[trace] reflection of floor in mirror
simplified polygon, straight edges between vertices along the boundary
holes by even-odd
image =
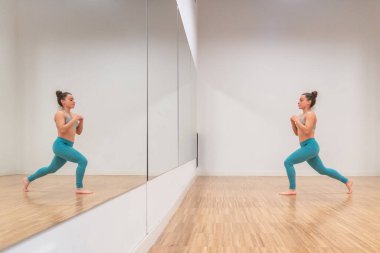
[[[78,195],[74,194],[75,186],[75,176],[66,176],[50,175],[39,179],[31,183],[29,187],[30,192],[25,193],[21,190],[22,186],[21,181],[22,175],[14,175],[10,176],[0,176],[0,250],[5,248],[26,238],[79,214],[128,191],[146,182],[146,176],[91,176],[85,175],[84,182],[85,187],[94,191],[94,194],[88,195]]]
[[[176,212],[156,243],[151,249],[149,253],[202,252],[213,253],[292,252],[380,252],[380,177],[354,177],[353,195],[346,194],[344,185],[332,179],[325,177],[297,177],[298,196],[281,196],[277,193],[287,189],[287,177],[198,177],[188,192],[181,205]]]

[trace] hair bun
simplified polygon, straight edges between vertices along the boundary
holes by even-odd
[[[56,92],[56,96],[59,98],[63,93],[62,91],[57,90]]]
[[[318,94],[318,92],[316,91],[314,91],[311,93],[314,98],[317,98]]]

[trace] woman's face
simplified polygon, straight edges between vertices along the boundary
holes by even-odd
[[[301,109],[310,108],[311,102],[311,100],[307,100],[306,96],[305,95],[301,95],[301,96],[299,100],[298,105],[299,109]]]
[[[73,109],[75,106],[75,102],[74,97],[70,94],[68,94],[64,100],[61,100],[61,102],[64,108],[66,108]]]

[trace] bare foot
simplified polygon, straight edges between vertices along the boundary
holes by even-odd
[[[25,192],[29,192],[28,187],[30,183],[28,179],[25,177],[23,179],[22,177],[23,189],[21,189]]]
[[[348,189],[347,194],[351,194],[352,192],[353,181],[350,180],[345,184],[347,188]]]
[[[75,193],[78,194],[92,194],[93,192],[89,190],[86,190],[82,188],[78,189],[76,189]]]
[[[296,191],[294,190],[290,190],[285,192],[281,192],[278,194],[283,195],[296,195]]]

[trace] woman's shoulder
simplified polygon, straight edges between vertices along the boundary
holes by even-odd
[[[313,111],[309,111],[304,115],[307,117],[316,117],[316,113]]]
[[[62,120],[65,118],[64,112],[60,110],[56,112],[54,116],[54,119],[57,123],[57,120],[61,121]]]
[[[55,117],[65,117],[66,115],[64,111],[60,110],[59,110],[55,113]]]

